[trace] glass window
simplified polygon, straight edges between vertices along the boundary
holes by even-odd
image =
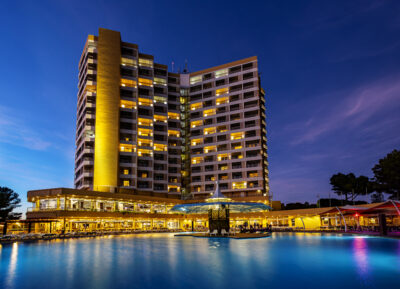
[[[220,69],[222,70],[215,71],[215,78],[224,77],[222,76],[227,76],[228,74],[228,69]]]

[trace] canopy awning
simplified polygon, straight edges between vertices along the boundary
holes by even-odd
[[[182,204],[176,205],[172,208],[171,208],[170,212],[176,213],[195,214],[203,214],[208,213],[209,210],[223,205],[227,206],[230,210],[230,212],[236,213],[243,212],[259,212],[266,211],[272,208],[262,203],[244,202],[229,202],[219,201],[217,202],[198,203],[186,204]]]

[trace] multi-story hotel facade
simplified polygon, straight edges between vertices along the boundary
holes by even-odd
[[[166,65],[156,63],[153,56],[140,52],[138,45],[121,41],[120,32],[99,28],[99,36],[89,35],[79,63],[79,72],[75,167],[75,188],[112,193],[146,193],[179,198],[205,198],[214,192],[217,180],[223,194],[229,197],[250,197],[259,196],[269,199],[269,189],[267,152],[265,98],[258,71],[257,57],[251,57],[196,72],[170,73]]]

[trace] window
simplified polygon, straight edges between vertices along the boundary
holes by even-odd
[[[210,110],[206,110],[203,112],[203,116],[205,117],[209,116],[214,115],[216,114],[216,110],[214,109],[208,109]]]
[[[135,151],[135,147],[134,145],[126,144],[120,144],[119,148],[120,152],[131,152]]]
[[[142,66],[153,67],[153,60],[149,59],[139,58],[139,66]]]
[[[157,151],[167,151],[167,145],[163,144],[159,144],[155,143],[154,146],[154,150]]]
[[[191,145],[194,146],[198,145],[203,143],[203,139],[194,139],[191,141]]]
[[[166,116],[158,115],[154,115],[154,121],[157,122],[162,122],[166,123],[167,122],[167,118]]]
[[[152,141],[147,139],[138,139],[138,145],[140,146],[144,146],[151,147],[152,145]]]
[[[241,181],[243,182],[233,182],[232,185],[232,189],[246,189],[247,187],[247,182],[245,181]]]
[[[220,88],[222,89],[217,89],[216,92],[216,96],[217,96],[229,93],[229,88]]]
[[[152,80],[150,79],[140,78],[138,79],[139,85],[149,86],[152,86],[153,84]]]
[[[168,118],[171,119],[175,119],[179,120],[180,119],[179,117],[179,113],[168,112]]]
[[[151,129],[145,129],[139,128],[138,131],[138,135],[143,136],[150,137],[148,136],[153,136],[153,133]]]
[[[129,169],[124,169],[123,172],[124,175],[128,175],[129,173]]]
[[[138,149],[138,156],[147,157],[151,157],[153,154],[152,150],[144,149]]]
[[[202,126],[203,125],[203,121],[201,120],[197,120],[199,121],[192,121],[191,123],[191,127],[194,128],[198,126]]]
[[[166,86],[167,84],[166,79],[155,77],[154,78],[154,84],[157,84]]]
[[[192,164],[197,164],[202,163],[204,159],[202,158],[204,157],[192,157]]]
[[[227,97],[222,97],[217,99],[216,100],[216,105],[219,105],[229,103],[229,98]]]
[[[168,130],[168,136],[179,137],[180,136],[179,131],[172,130]]]
[[[153,106],[153,101],[150,99],[143,98],[139,98],[138,100],[138,104],[144,106]]]
[[[218,158],[217,156],[218,161],[224,161],[229,159],[229,154],[227,153],[223,154],[218,154]]]
[[[215,127],[211,127],[209,128],[204,128],[204,135],[212,134],[216,133],[216,129]]]
[[[130,181],[128,180],[124,180],[123,182],[123,186],[130,186]]]
[[[206,146],[205,148],[204,146],[204,151],[205,153],[216,152],[216,146]]]
[[[123,108],[132,109],[136,109],[137,107],[136,108],[136,103],[132,101],[122,100],[120,102],[120,107]]]
[[[202,77],[200,74],[199,76],[195,76],[190,78],[190,83],[191,85],[202,81]]]
[[[194,110],[202,108],[202,102],[198,102],[200,103],[194,103],[190,105],[190,110]]]
[[[162,103],[167,104],[167,99],[166,97],[158,96],[154,96],[154,102],[158,103]]]
[[[133,80],[121,78],[120,83],[121,86],[124,87],[135,87],[136,89],[136,85],[137,85],[135,80]]]
[[[138,124],[142,126],[153,126],[153,121],[150,119],[142,118],[138,118]]]
[[[121,64],[124,66],[131,66],[136,67],[137,65],[137,64],[136,60],[128,58],[126,58],[122,57],[121,60]]]
[[[239,133],[231,133],[231,140],[235,140],[242,139],[244,136],[242,132],[237,132]]]
[[[228,69],[220,69],[222,70],[215,71],[215,78],[224,77],[222,76],[227,76],[228,74]]]

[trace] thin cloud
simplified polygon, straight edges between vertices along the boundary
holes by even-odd
[[[341,128],[354,129],[359,127],[367,121],[378,114],[382,114],[386,111],[396,106],[400,105],[400,82],[399,77],[388,80],[388,79],[371,84],[365,85],[350,93],[348,97],[343,100],[338,102],[333,108],[327,111],[326,109],[322,111],[317,115],[297,125],[288,128],[294,131],[296,139],[291,142],[292,146],[314,141],[321,136]]]
[[[45,150],[51,146],[50,142],[46,141],[32,128],[28,125],[22,121],[14,117],[14,113],[9,109],[5,107],[0,106],[0,142],[13,145],[19,146],[33,150]]]

